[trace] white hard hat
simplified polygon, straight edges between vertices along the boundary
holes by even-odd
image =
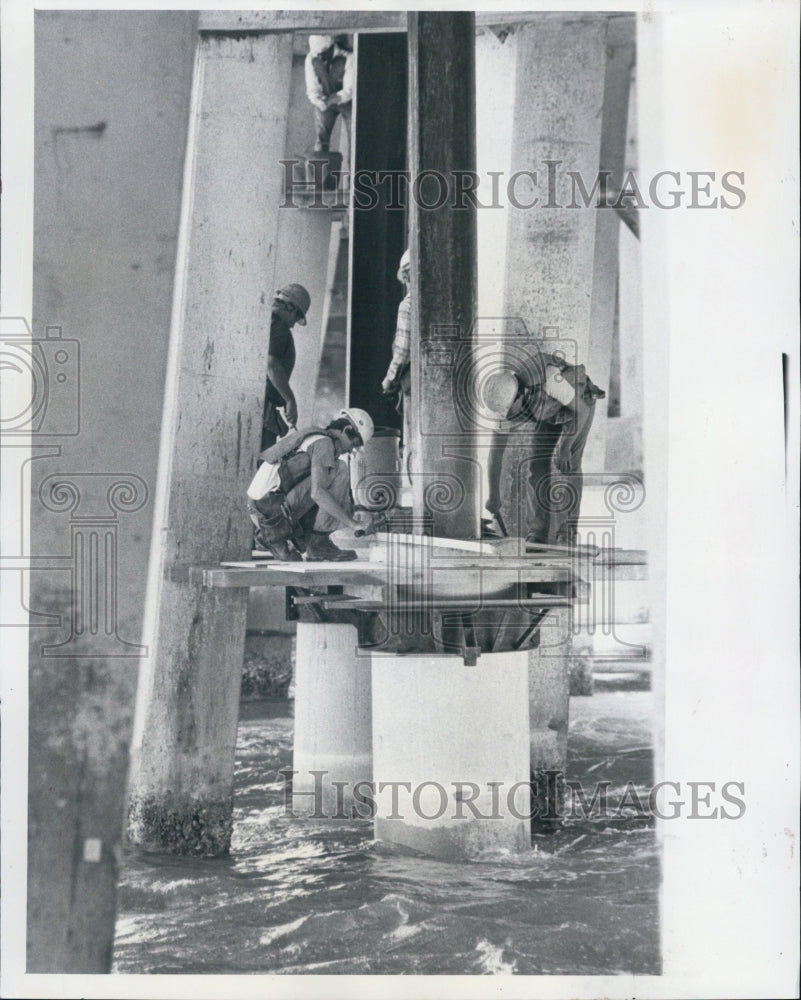
[[[491,411],[502,418],[506,417],[519,391],[519,385],[517,377],[511,371],[493,372],[486,380],[482,388],[482,396],[484,404]]]
[[[398,281],[403,282],[408,282],[410,266],[410,252],[408,247],[404,252],[400,260],[397,276]]]
[[[313,57],[318,55],[330,47],[334,44],[334,40],[333,36],[327,35],[309,35],[309,51]]]
[[[359,434],[365,446],[374,435],[374,426],[373,421],[369,414],[363,409],[353,407],[344,409],[340,412],[339,416],[347,418],[353,427]]]

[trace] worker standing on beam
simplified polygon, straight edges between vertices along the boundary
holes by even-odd
[[[489,410],[512,428],[529,423],[535,433],[532,453],[527,461],[529,476],[526,503],[527,542],[569,544],[576,541],[576,525],[579,516],[583,482],[581,466],[584,449],[594,416],[596,399],[605,397],[605,392],[597,387],[587,376],[583,365],[572,366],[554,355],[542,354],[533,373],[505,370],[489,375],[483,387],[483,400]],[[501,514],[501,473],[504,453],[511,436],[506,430],[494,434],[488,460],[489,496],[485,506],[494,516]],[[558,482],[565,503],[551,504],[552,468],[560,475]],[[508,474],[518,476],[518,470],[513,468]]]
[[[351,46],[347,35],[310,35],[309,40],[309,51],[305,63],[305,80],[308,99],[313,106],[316,136],[314,151],[326,153],[329,149],[330,139],[337,117],[341,116],[348,150],[350,146],[350,137],[354,75],[354,60]]]
[[[306,314],[310,306],[310,295],[301,284],[291,283],[278,290],[273,300],[268,354],[266,386],[262,425],[261,450],[268,448],[295,426],[298,418],[297,403],[289,381],[295,365],[296,354],[292,328],[295,324],[306,326]]]
[[[403,415],[403,435],[402,444],[407,475],[411,473],[408,451],[411,444],[410,408],[411,386],[410,348],[411,344],[411,297],[410,274],[410,253],[408,247],[401,256],[397,278],[404,288],[404,296],[398,308],[395,334],[392,347],[392,359],[382,382],[382,392],[387,396],[398,395],[398,409]]]

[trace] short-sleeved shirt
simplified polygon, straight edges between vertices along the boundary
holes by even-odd
[[[325,470],[324,480],[330,483],[331,473],[337,468],[339,460],[333,442],[329,436],[321,436],[305,448],[310,458],[312,466],[316,466],[320,469]]]
[[[295,345],[291,330],[284,320],[273,314],[271,324],[268,354],[281,363],[288,379],[290,378],[294,368],[296,357]],[[286,402],[268,377],[266,381],[266,398],[275,406],[280,408]]]

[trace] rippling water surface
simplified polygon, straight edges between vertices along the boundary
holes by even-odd
[[[129,852],[123,862],[113,971],[126,973],[543,974],[660,973],[658,922],[659,857],[653,828],[636,816],[607,822],[571,821],[552,834],[535,834],[529,855],[496,857],[485,863],[446,863],[410,855],[372,841],[372,824],[363,820],[331,822],[291,819],[284,816],[283,781],[277,771],[292,766],[292,701],[249,704],[240,722],[237,748],[235,822],[231,856],[225,859],[188,859]],[[588,793],[594,781],[610,781],[609,800],[619,799],[629,781],[640,791],[650,786],[652,765],[649,692],[619,691],[571,699],[568,780],[580,781]]]

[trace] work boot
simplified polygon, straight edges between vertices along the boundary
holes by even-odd
[[[276,560],[283,561],[301,561],[302,557],[295,549],[291,548],[287,541],[282,540],[266,544],[268,549]]]
[[[328,533],[313,531],[306,549],[306,561],[351,561],[357,559],[357,554],[355,550],[340,549],[332,542]]]

